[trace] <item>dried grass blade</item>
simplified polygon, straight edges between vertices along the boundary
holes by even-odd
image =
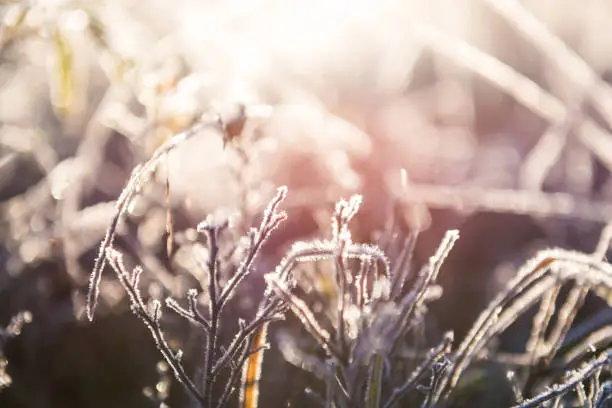
[[[366,407],[369,408],[379,408],[381,399],[382,389],[382,380],[384,368],[384,356],[376,354],[372,358],[368,380],[367,388]]]
[[[243,368],[240,401],[242,408],[257,408],[259,399],[259,382],[263,362],[263,358],[267,336],[268,323],[262,325],[252,338],[250,343],[249,350],[250,354]]]

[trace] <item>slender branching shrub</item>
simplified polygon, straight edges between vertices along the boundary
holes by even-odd
[[[285,213],[277,211],[286,194],[286,188],[279,188],[277,195],[270,203],[258,228],[251,229],[248,234],[248,244],[242,261],[232,272],[220,270],[225,266],[220,259],[220,237],[229,227],[229,222],[215,223],[211,217],[198,225],[198,231],[206,237],[206,248],[195,247],[193,255],[202,268],[208,272],[206,317],[200,304],[201,293],[194,289],[188,290],[186,305],[168,296],[165,301],[166,307],[193,324],[204,332],[206,336],[204,351],[205,356],[200,375],[202,379],[198,385],[188,374],[182,362],[182,351],[172,349],[164,336],[160,322],[162,314],[162,303],[158,301],[146,302],[139,289],[139,281],[144,268],[137,266],[131,270],[126,267],[122,253],[111,247],[106,248],[106,260],[116,273],[118,279],[129,297],[132,312],[142,320],[148,328],[160,352],[176,378],[183,384],[195,401],[204,407],[224,407],[243,379],[242,399],[255,399],[256,388],[247,384],[257,380],[262,351],[266,346],[266,327],[270,322],[283,318],[284,303],[268,290],[262,299],[255,317],[250,321],[240,321],[238,331],[229,345],[220,344],[220,327],[225,308],[234,296],[236,289],[252,271],[257,256],[266,240],[285,218]],[[225,369],[227,372],[223,382],[218,380]],[[224,275],[231,277],[225,282],[220,281]]]

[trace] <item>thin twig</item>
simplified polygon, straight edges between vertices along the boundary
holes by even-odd
[[[555,385],[537,396],[529,399],[520,404],[515,406],[515,408],[528,408],[537,407],[545,402],[557,397],[561,396],[584,381],[599,373],[601,368],[609,365],[612,361],[612,349],[608,349],[596,358],[587,363],[580,369],[575,372],[563,383]]]
[[[454,337],[452,332],[447,332],[440,344],[429,351],[427,356],[424,360],[411,374],[405,383],[393,390],[393,392],[391,396],[384,406],[384,408],[391,408],[403,398],[406,394],[406,393],[415,388],[418,383],[431,368],[434,363],[442,358],[444,355],[449,353]]]

